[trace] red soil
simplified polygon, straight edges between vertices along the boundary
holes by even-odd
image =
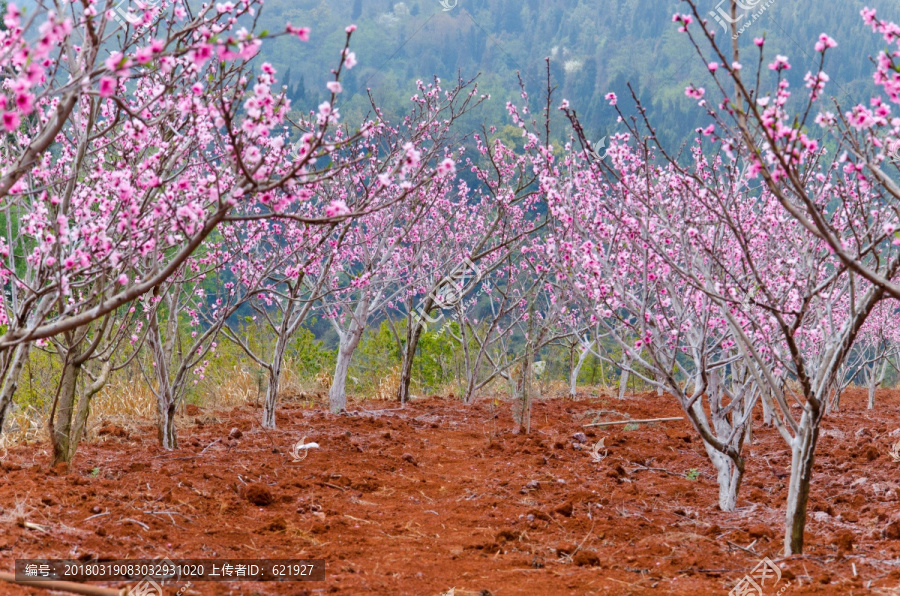
[[[766,590],[767,596],[791,581],[784,594],[860,594],[900,584],[900,466],[887,453],[900,434],[900,392],[880,392],[876,411],[866,411],[863,392],[853,389],[823,425],[813,483],[805,555],[783,560],[780,555],[789,452],[775,431],[758,425],[748,455],[747,473],[736,513],[719,512],[714,472],[687,421],[626,427],[582,428],[605,409],[604,421],[680,415],[671,398],[643,395],[622,401],[604,398],[541,401],[535,405],[531,436],[513,436],[508,404],[467,406],[434,396],[397,411],[393,403],[365,402],[354,416],[336,416],[288,402],[278,413],[279,430],[267,432],[258,426],[259,410],[249,407],[226,411],[203,410],[179,419],[181,450],[163,453],[155,444],[155,431],[149,423],[122,433],[110,424],[99,441],[82,446],[70,470],[47,470],[48,448],[42,444],[18,447],[3,457],[0,490],[0,569],[11,572],[15,558],[76,558],[89,555],[116,558],[324,558],[328,581],[313,583],[195,583],[186,594],[440,594],[456,587],[455,594],[724,594],[766,554],[784,568],[781,585]],[[573,448],[575,432],[584,432],[589,445],[602,438],[607,457],[596,464],[587,450]],[[322,446],[300,463],[292,463],[290,447],[303,437]],[[45,594],[40,590],[0,584],[1,594]],[[248,493],[259,503],[264,484],[273,502],[262,506],[250,504]],[[22,527],[24,521],[45,526],[47,533]]]

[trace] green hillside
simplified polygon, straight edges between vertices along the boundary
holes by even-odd
[[[579,0],[461,0],[449,11],[438,0],[322,2],[306,0],[271,0],[263,12],[262,23],[272,31],[281,29],[287,21],[297,25],[315,24],[309,44],[287,37],[265,45],[263,57],[277,67],[297,105],[310,110],[326,97],[323,75],[336,63],[347,23],[359,25],[352,44],[360,64],[345,76],[341,110],[348,121],[358,120],[368,109],[367,87],[389,114],[398,111],[414,92],[415,81],[436,75],[444,79],[479,76],[481,90],[493,99],[473,117],[477,122],[503,123],[506,101],[520,101],[516,73],[520,70],[532,95],[541,93],[545,79],[545,57],[550,57],[556,100],[567,99],[578,110],[590,134],[600,136],[614,131],[614,113],[602,96],[610,90],[627,97],[627,81],[633,84],[664,139],[680,141],[700,122],[700,115],[683,93],[686,83],[709,84],[705,70],[684,35],[679,34],[671,20],[672,13],[688,11],[688,5],[676,0],[610,0],[602,3]],[[871,86],[871,57],[884,45],[883,41],[864,27],[858,11],[865,5],[876,7],[884,18],[900,19],[900,4],[886,0],[852,0],[828,4],[828,10],[810,0],[771,0],[763,11],[764,0],[744,1],[754,5],[739,24],[748,23],[739,43],[747,52],[754,51],[753,37],[767,35],[766,55],[787,54],[795,66],[788,74],[793,88],[802,89],[804,74],[816,65],[813,45],[818,34],[828,31],[840,44],[826,69],[832,81],[829,91],[846,103]],[[704,10],[713,11],[720,2],[700,2]],[[620,105],[627,108],[632,102],[623,100]]]

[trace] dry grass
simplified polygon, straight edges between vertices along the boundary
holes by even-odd
[[[29,512],[34,510],[34,506],[29,506],[27,502],[28,495],[20,501],[18,497],[15,498],[15,504],[10,507],[9,503],[0,516],[0,524],[17,524],[22,525],[28,517]]]
[[[327,392],[330,388],[333,382],[333,375],[328,369],[323,369],[318,373],[314,379],[314,382],[318,388],[322,390]]]
[[[0,457],[4,456],[6,449],[13,445],[43,440],[48,438],[47,429],[42,413],[32,406],[16,407],[10,413],[4,431],[0,436]]]
[[[392,368],[387,374],[380,378],[375,388],[374,396],[376,399],[387,400],[395,399],[399,391],[401,373],[399,365]]]
[[[259,399],[264,399],[265,385],[260,386],[259,373],[249,370],[245,366],[235,365],[233,369],[211,384],[210,390],[205,392],[203,406],[213,408],[234,408],[250,402],[255,402]]]
[[[113,376],[110,381],[93,400],[91,405],[92,419],[103,419],[117,417],[140,418],[147,418],[155,415],[156,401],[151,390],[142,379],[130,380],[126,378]]]

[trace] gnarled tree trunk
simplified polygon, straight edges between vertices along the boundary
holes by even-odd
[[[416,317],[407,316],[406,343],[402,351],[401,358],[402,358],[398,391],[398,399],[402,405],[409,401],[409,390],[413,368],[418,342],[424,329],[424,327]],[[427,303],[424,307],[428,308]]]
[[[572,399],[576,396],[577,384],[577,380],[581,369],[587,357],[590,353],[590,347],[583,347],[576,363],[571,368],[569,383],[569,395]]]
[[[30,351],[31,342],[25,342],[6,352],[7,358],[0,360],[4,366],[3,382],[0,386],[0,433],[1,435],[5,426],[7,413],[10,409],[14,395],[18,386],[18,382],[25,363],[27,362]]]
[[[275,415],[283,361],[288,339],[283,333],[277,338],[272,360],[267,368],[268,378],[268,383],[263,413],[262,424],[264,428],[272,429],[276,428]]]
[[[53,451],[53,465],[63,462],[70,462],[75,453],[75,446],[71,432],[75,406],[77,386],[82,366],[74,363],[74,354],[70,354],[64,363],[60,382],[58,399],[55,414],[55,419],[51,421],[52,426],[51,439]]]
[[[818,437],[818,424],[814,423],[815,413],[808,403],[791,446],[791,469],[786,508],[785,556],[803,553],[804,536],[811,479],[813,470],[815,448]]]
[[[358,346],[365,328],[359,318],[354,316],[349,330],[341,335],[333,381],[329,394],[330,411],[336,414],[346,410],[346,383],[350,364],[355,350]]]
[[[514,383],[513,417],[515,424],[514,433],[518,434],[522,432],[525,434],[530,434],[530,427],[532,400],[532,368],[534,355],[529,345],[522,361],[519,367],[521,373],[513,379]]]

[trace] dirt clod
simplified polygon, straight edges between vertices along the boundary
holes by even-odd
[[[288,530],[288,525],[286,521],[282,517],[278,517],[268,524],[264,526],[258,531],[259,533],[272,532],[282,532]]]
[[[567,501],[554,509],[555,512],[566,517],[571,517],[574,511],[574,507],[572,501]]]
[[[98,431],[98,435],[101,436],[127,437],[128,435],[127,431],[123,428],[119,426],[112,424],[108,424],[101,427]]]
[[[580,550],[573,556],[573,562],[579,566],[598,566],[600,563],[600,559],[596,553],[590,551]]]
[[[258,506],[268,506],[274,502],[274,496],[267,486],[259,484],[253,484],[248,486],[245,492],[245,498],[252,504]]]
[[[770,527],[762,524],[758,524],[753,526],[749,528],[747,532],[751,538],[756,539],[763,539],[763,538],[771,540],[774,536],[774,533]]]
[[[844,553],[848,553],[852,551],[855,540],[853,533],[848,531],[843,531],[835,535],[832,539],[831,543],[838,547],[839,552]]]

